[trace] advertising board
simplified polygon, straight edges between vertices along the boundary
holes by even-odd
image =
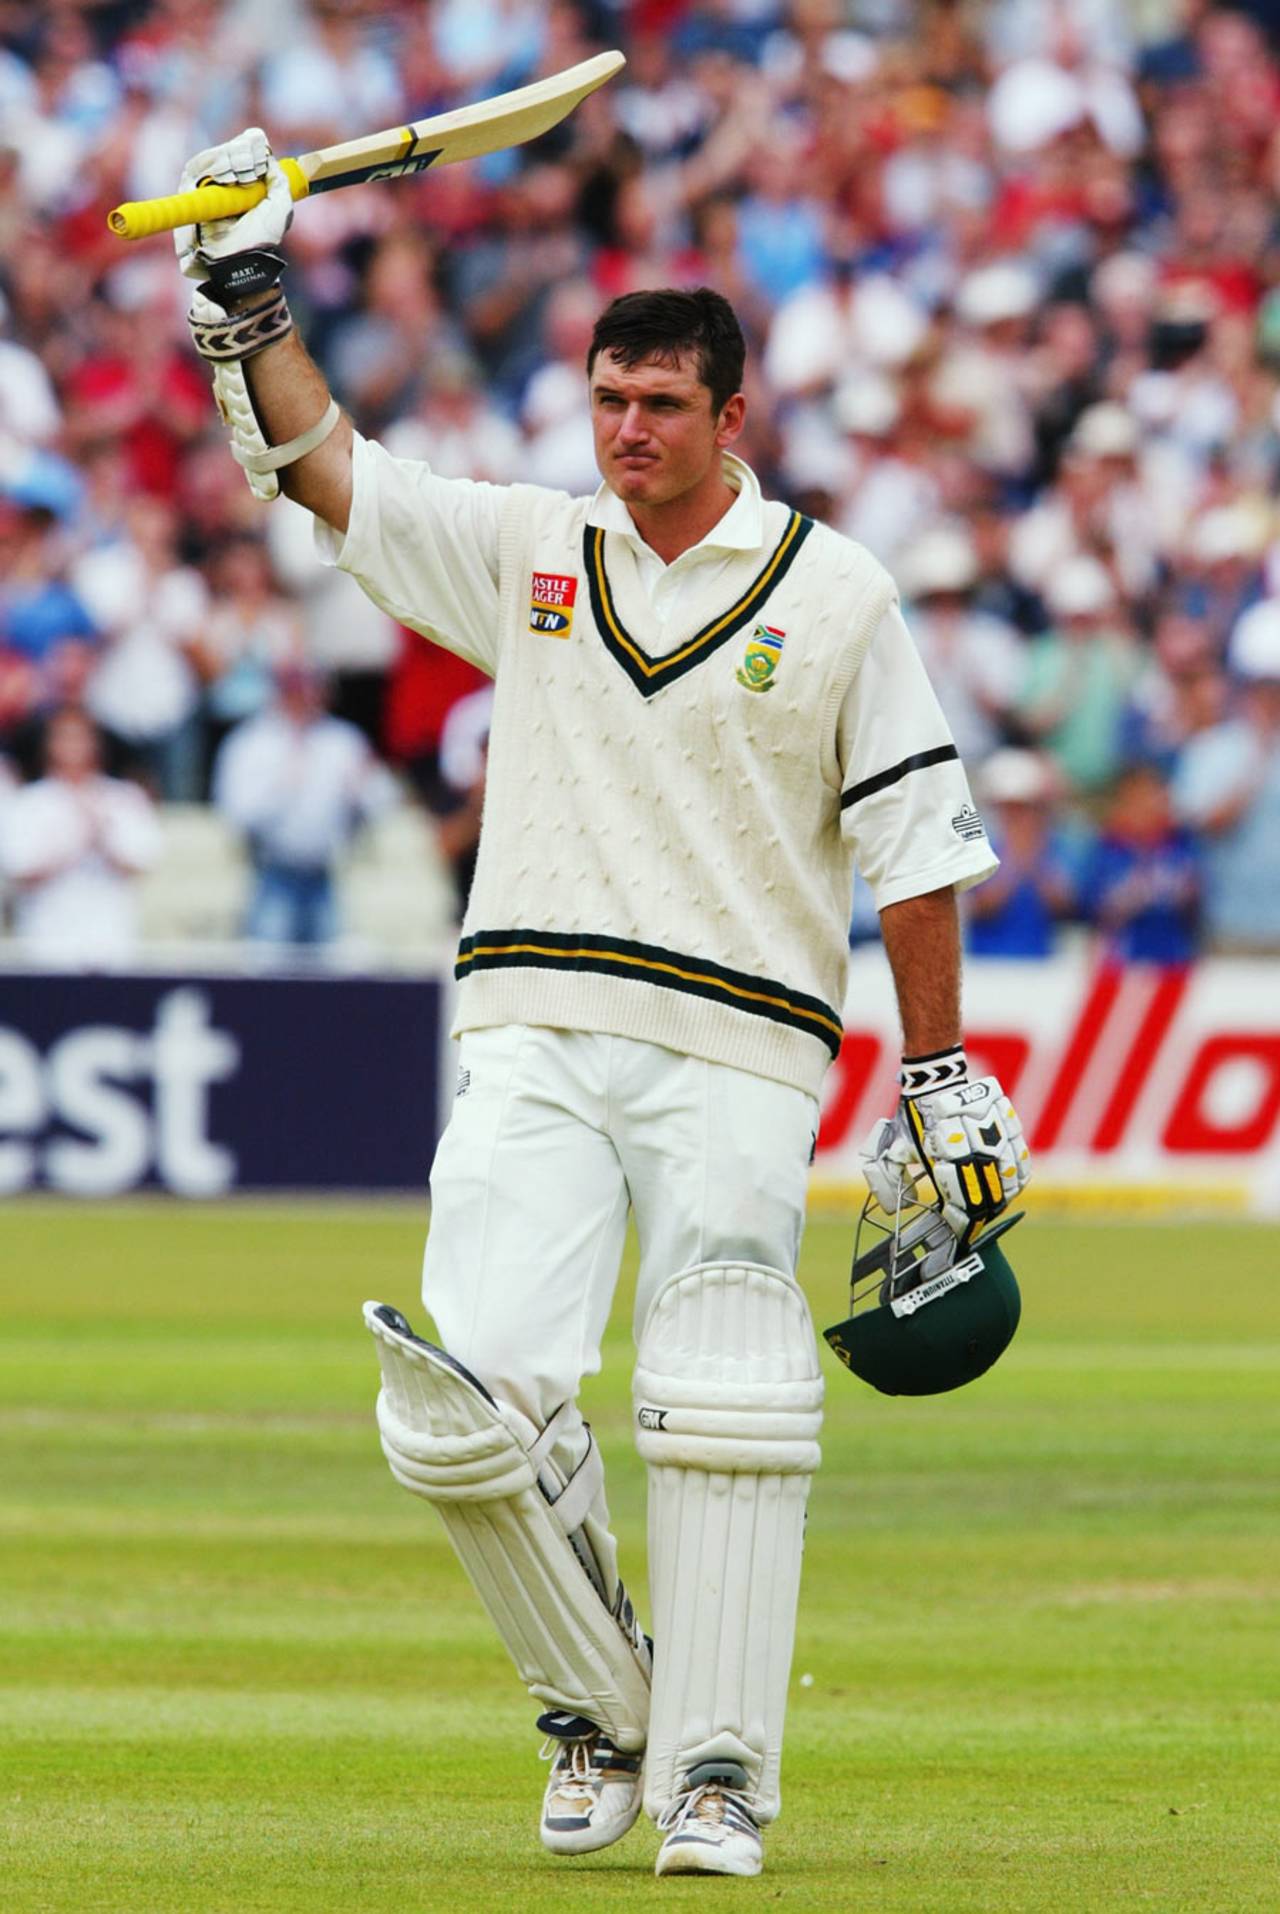
[[[98,1197],[151,1188],[203,1199],[243,1190],[423,1191],[443,1108],[447,980],[441,977],[59,975],[0,973],[0,1196],[35,1189]],[[1042,964],[972,962],[966,972],[967,1050],[975,1072],[995,1072],[1017,1104],[1034,1154],[1033,1194],[1122,1209],[1181,1202],[1280,1214],[1280,968],[1264,961],[1208,961],[1189,970],[1098,965],[1080,956]],[[878,946],[855,952],[842,1051],[827,1077],[812,1184],[819,1199],[859,1194],[858,1149],[875,1119],[895,1108],[899,1039],[891,982]]]
[[[38,1188],[79,1196],[107,1196],[150,1187],[197,1199],[250,1190],[424,1190],[436,1133],[441,986],[435,979],[16,974],[0,974],[0,1196]]]
[[[1280,1209],[1280,965],[1261,960],[1209,960],[1189,969],[1098,964],[1082,954],[1041,963],[971,962],[965,971],[966,1047],[973,1072],[997,1074],[1019,1111],[1031,1146],[1037,1185],[1104,1195],[1109,1189],[1139,1202],[1173,1194],[1270,1213]],[[858,1149],[875,1119],[895,1108],[899,1034],[887,966],[877,946],[855,952],[842,1051],[828,1077],[814,1172],[816,1190],[842,1188],[858,1179]]]

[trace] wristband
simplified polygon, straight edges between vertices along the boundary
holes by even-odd
[[[215,362],[243,360],[292,332],[293,323],[283,291],[277,288],[273,299],[247,312],[210,320],[190,312],[188,319],[195,348],[206,359]]]
[[[901,1093],[904,1098],[913,1099],[941,1090],[955,1088],[968,1080],[968,1067],[963,1045],[958,1044],[947,1049],[917,1057],[904,1057],[899,1075]]]

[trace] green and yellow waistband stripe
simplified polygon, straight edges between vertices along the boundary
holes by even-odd
[[[746,592],[732,607],[699,630],[687,643],[663,658],[652,658],[625,628],[617,612],[605,566],[605,529],[587,525],[584,534],[584,559],[593,614],[604,643],[643,695],[650,696],[709,657],[761,612],[768,597],[785,576],[813,526],[813,521],[794,510],[776,548]]]
[[[820,1039],[835,1056],[844,1034],[839,1016],[829,1005],[772,979],[741,973],[708,960],[624,939],[587,934],[511,929],[477,932],[462,939],[454,974],[461,979],[486,969],[532,967],[613,976],[699,997],[803,1031]]]

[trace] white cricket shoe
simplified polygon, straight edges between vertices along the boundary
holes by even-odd
[[[666,1834],[655,1864],[655,1874],[696,1873],[747,1876],[759,1875],[763,1865],[763,1843],[758,1825],[741,1791],[716,1781],[708,1781],[679,1794],[658,1820],[659,1830]]]
[[[538,1725],[548,1737],[540,1754],[552,1764],[544,1796],[540,1827],[542,1844],[555,1854],[580,1854],[604,1848],[619,1840],[633,1826],[641,1810],[643,1754],[623,1752],[588,1719],[553,1711],[539,1717]]]

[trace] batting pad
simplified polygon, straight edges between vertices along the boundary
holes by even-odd
[[[603,1484],[603,1469],[593,1441],[582,1464],[566,1482],[549,1459],[556,1436],[555,1417],[531,1449],[521,1442],[484,1386],[446,1352],[415,1336],[402,1315],[386,1306],[367,1302],[363,1317],[376,1341],[383,1378],[376,1408],[383,1450],[397,1482],[439,1507],[448,1535],[531,1694],[551,1707],[591,1719],[623,1750],[640,1751],[646,1743],[649,1708],[649,1653],[622,1585],[607,1587],[591,1542],[591,1509]]]
[[[274,471],[258,473],[245,463],[246,458],[255,458],[271,451],[252,403],[243,363],[239,361],[225,361],[213,366],[213,391],[220,416],[231,429],[233,450],[245,470],[247,480],[255,496],[263,500],[272,500],[279,494],[279,479]]]
[[[655,1649],[645,1807],[656,1818],[686,1783],[691,1770],[720,1765],[741,1770],[754,1815],[766,1822],[778,1814],[781,1747],[798,1599],[805,1508],[811,1475],[818,1465],[823,1387],[809,1309],[795,1281],[780,1272],[760,1265],[703,1264],[668,1279],[654,1298],[641,1337],[634,1387],[638,1450],[649,1466],[649,1566]]]

